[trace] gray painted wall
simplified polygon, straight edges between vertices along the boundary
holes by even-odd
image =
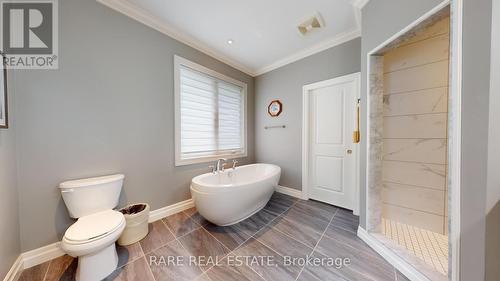
[[[255,155],[257,162],[273,163],[280,166],[282,170],[280,185],[300,190],[302,185],[301,173],[302,167],[302,100],[303,86],[309,84],[360,71],[360,63],[361,39],[358,38],[290,64],[257,77],[255,81],[256,94],[255,101],[255,133],[256,151]],[[267,106],[273,99],[280,99],[283,104],[283,113],[277,117],[270,117],[267,112]],[[264,130],[264,126],[270,125],[287,125],[285,129]]]
[[[0,222],[0,280],[3,280],[5,276],[20,253],[19,217],[18,210],[17,174],[15,148],[15,130],[14,105],[14,93],[12,72],[8,72],[8,85],[9,117],[10,129],[0,129]]]
[[[234,69],[210,57],[91,0],[59,0],[59,42],[60,58],[59,71],[18,71],[16,80],[17,106],[17,154],[19,169],[19,185],[22,251],[29,250],[58,241],[71,222],[57,186],[64,180],[123,172],[126,176],[121,202],[149,202],[153,210],[190,198],[189,184],[192,177],[208,171],[207,164],[178,167],[174,167],[174,111],[173,56],[177,54],[248,84],[248,125],[249,157],[241,163],[253,162],[254,149],[253,78]]]
[[[488,150],[488,184],[486,212],[486,280],[493,281],[497,279],[500,274],[500,178],[500,173],[498,173],[498,167],[500,167],[500,131],[500,79],[500,41],[500,1],[493,1],[492,18],[492,39],[491,52],[492,60],[490,79],[490,110]]]
[[[463,60],[462,99],[462,125],[461,202],[461,280],[484,280],[485,276],[485,223],[488,157],[488,137],[490,74],[491,24],[491,16],[492,0],[463,0]]]

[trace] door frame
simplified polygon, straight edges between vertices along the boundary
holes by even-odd
[[[309,199],[309,155],[310,148],[309,139],[310,129],[309,94],[311,90],[315,89],[352,81],[355,83],[356,89],[355,93],[358,100],[359,99],[361,90],[360,86],[361,80],[361,72],[350,74],[310,84],[304,85],[303,88],[302,135],[302,199]],[[353,213],[359,216],[360,204],[360,143],[354,144],[352,148],[355,158],[355,188],[353,202]]]

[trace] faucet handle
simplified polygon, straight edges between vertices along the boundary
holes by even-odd
[[[212,169],[212,173],[215,174],[216,173],[216,169],[215,165],[209,165],[208,167]]]

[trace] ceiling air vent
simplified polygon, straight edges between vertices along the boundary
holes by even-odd
[[[320,29],[320,28],[324,27],[324,23],[319,13],[317,13],[311,17],[308,18],[298,25],[298,31],[304,36],[314,30]]]

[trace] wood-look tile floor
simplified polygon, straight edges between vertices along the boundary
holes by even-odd
[[[232,226],[222,227],[211,224],[198,214],[194,208],[171,216],[151,224],[148,236],[139,242],[126,247],[118,247],[119,268],[105,280],[194,280],[201,281],[264,280],[273,281],[299,280],[303,281],[346,280],[403,281],[407,279],[355,235],[360,220],[349,211],[314,201],[299,200],[276,192],[265,208],[246,220]],[[59,280],[74,280],[78,261],[66,255],[40,265],[24,270],[20,280],[48,281]]]

